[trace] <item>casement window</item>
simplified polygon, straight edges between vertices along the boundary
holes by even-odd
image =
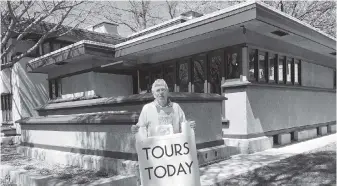
[[[267,53],[262,51],[259,51],[258,54],[258,81],[261,82],[266,82],[267,74]]]
[[[277,75],[275,68],[276,66],[277,68],[277,54],[269,53],[268,54],[268,83],[274,83],[277,78],[276,73]]]
[[[138,70],[139,76],[138,75],[139,79],[139,86],[140,92],[138,93],[145,92],[151,92],[150,81],[150,76],[148,71],[144,70]]]
[[[1,97],[1,106],[2,118],[2,122],[8,122],[12,121],[12,94],[2,94]]]
[[[192,92],[200,93],[204,93],[204,86],[206,78],[206,61],[207,59],[206,54],[198,54],[200,55],[193,56],[192,59],[192,69],[193,67],[192,76]]]
[[[209,53],[208,58],[208,66],[207,70],[209,86],[210,86],[209,89],[210,93],[214,93],[221,94],[221,81],[223,76],[224,78],[224,50],[220,50],[216,51]]]
[[[248,50],[249,54],[248,65],[248,77],[249,81],[267,83],[274,83],[292,85],[301,85],[301,60],[291,57],[286,56],[271,52],[267,52],[257,49],[252,48]]]
[[[55,79],[49,80],[49,95],[50,99],[54,99],[58,98],[62,96],[62,83],[60,77],[59,79]]]
[[[170,92],[174,92],[175,78],[175,63],[174,62],[170,63],[164,64],[164,69],[163,67],[164,75],[164,79],[166,82],[168,86]]]
[[[74,43],[66,41],[52,40],[50,40],[45,42],[42,45],[42,52],[41,50],[42,55],[44,55],[51,52],[59,49]]]
[[[190,59],[188,58],[184,58],[186,59],[180,59],[177,66],[177,83],[179,87],[179,92],[189,92],[189,86],[191,70]]]
[[[226,50],[226,58],[225,62],[226,64],[225,68],[226,70],[226,74],[225,78],[228,79],[238,79],[242,73],[242,52],[241,47],[232,47],[224,50]]]
[[[293,76],[292,74],[293,83],[294,85],[298,85],[300,84],[299,81],[300,83],[299,78],[300,73],[299,69],[300,70],[299,66],[300,64],[300,60],[296,59],[295,58],[293,64],[292,62],[293,68],[292,66]]]
[[[284,79],[285,75],[284,72],[285,60],[286,60],[285,56],[279,56],[278,59],[278,81],[277,79],[278,84],[284,84]]]
[[[293,61],[294,59],[290,57],[286,57],[286,69],[285,67],[286,72],[285,70],[286,76],[286,82],[287,84],[291,84],[293,82],[292,79],[292,75],[293,77],[292,73],[293,69],[292,71],[293,65]]]
[[[257,81],[258,70],[257,69],[258,58],[257,54],[258,50],[256,49],[250,49],[249,52],[249,60],[248,64],[249,68],[249,74],[248,72],[249,80],[252,81]]]

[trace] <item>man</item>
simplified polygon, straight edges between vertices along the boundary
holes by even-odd
[[[155,99],[153,102],[144,105],[138,120],[137,124],[132,126],[131,130],[133,134],[136,134],[139,130],[142,127],[146,133],[147,137],[168,135],[182,132],[182,124],[189,124],[192,129],[195,129],[195,121],[187,121],[184,113],[179,104],[172,102],[168,99],[168,94],[169,90],[166,82],[162,79],[157,79],[152,86],[152,93]],[[138,179],[138,185],[140,185],[139,167],[138,166],[136,172]]]
[[[172,102],[168,99],[168,87],[166,83],[163,79],[157,79],[152,86],[152,93],[155,99],[153,102],[144,105],[138,120],[137,124],[132,126],[131,129],[132,133],[135,134],[138,132],[140,127],[144,127],[147,134],[147,137],[168,135],[181,132],[181,125],[184,123],[189,124],[194,130],[196,125],[194,121],[187,121],[184,113],[179,104]]]

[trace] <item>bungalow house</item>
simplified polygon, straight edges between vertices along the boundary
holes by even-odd
[[[119,172],[128,171],[126,167],[136,160],[133,137],[130,133],[130,125],[135,124],[143,104],[152,100],[150,92],[152,82],[159,77],[167,81],[173,100],[181,104],[188,118],[195,120],[197,124],[196,133],[199,164],[217,161],[236,153],[250,153],[271,148],[275,145],[280,145],[315,137],[336,131],[336,39],[292,17],[274,9],[260,2],[246,2],[205,15],[193,11],[187,12],[178,17],[141,31],[122,39],[111,38],[99,41],[90,36],[75,42],[71,36],[57,40],[71,40],[73,44],[51,50],[39,57],[22,61],[21,69],[25,64],[32,84],[37,90],[26,89],[26,93],[12,89],[13,99],[37,101],[35,94],[40,94],[38,83],[46,85],[43,102],[50,98],[46,104],[35,109],[36,114],[18,121],[22,131],[21,152],[29,156],[38,157],[47,161],[53,161],[93,168],[108,166]],[[112,25],[104,22],[95,27],[101,31]],[[107,36],[106,34],[92,34],[98,37]],[[23,98],[28,92],[34,96]],[[45,43],[42,48],[51,46]],[[110,29],[116,31],[116,25]]]

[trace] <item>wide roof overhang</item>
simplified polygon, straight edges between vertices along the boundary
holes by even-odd
[[[66,49],[56,54],[51,53],[29,62],[32,67],[31,72],[45,72],[56,66],[58,61],[72,63],[91,61],[93,67],[98,67],[107,64],[111,64],[110,69],[126,69],[141,64],[150,64],[190,55],[227,46],[231,43],[235,44],[257,42],[255,37],[248,37],[243,30],[272,38],[283,43],[287,43],[309,52],[301,55],[310,53],[319,55],[317,59],[312,59],[312,62],[322,65],[332,67],[336,67],[335,61],[336,57],[330,54],[336,51],[336,39],[294,18],[272,8],[263,3],[257,2],[246,2],[209,14],[160,30],[114,45],[103,46],[94,42],[90,44],[78,42]],[[276,30],[280,30],[289,34],[281,37],[271,33]],[[40,61],[40,66],[36,66],[37,61]],[[324,60],[318,58],[323,56]]]
[[[185,56],[208,50],[212,50],[220,47],[230,40],[237,40],[231,43],[248,43],[256,41],[252,38],[237,33],[243,33],[243,27],[248,31],[254,32],[268,37],[286,44],[290,44],[309,52],[320,54],[329,61],[321,60],[313,60],[313,62],[321,65],[335,67],[335,56],[330,53],[336,52],[336,39],[329,35],[280,11],[276,10],[261,2],[246,2],[197,18],[191,20],[171,27],[124,42],[120,43],[116,45],[116,58],[123,59],[131,59],[140,63],[155,63],[167,59]],[[281,30],[289,34],[281,37],[271,33],[277,30]]]
[[[92,69],[98,70],[105,66],[109,68],[114,65],[114,69],[126,69],[125,64],[121,61],[115,61],[115,49],[114,45],[90,41],[86,40],[81,41],[73,44],[29,61],[27,65],[27,70],[32,73],[47,73],[59,67],[83,67],[85,68],[79,68],[79,70]]]

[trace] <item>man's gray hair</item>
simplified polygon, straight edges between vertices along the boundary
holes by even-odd
[[[158,79],[156,80],[155,81],[152,85],[152,89],[150,90],[154,91],[154,88],[160,86],[164,86],[167,90],[168,88],[167,84],[164,79]]]

